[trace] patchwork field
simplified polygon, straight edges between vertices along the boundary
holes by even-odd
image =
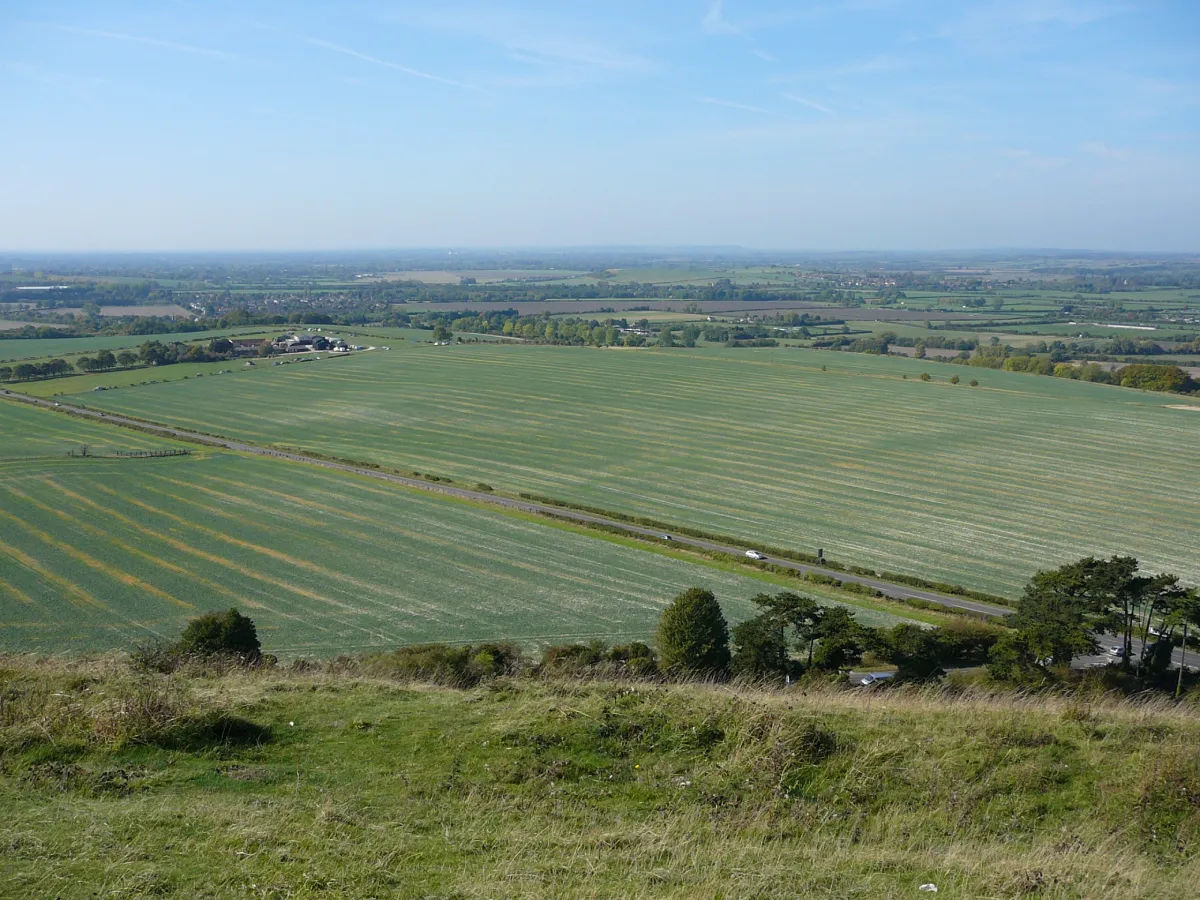
[[[0,402],[0,432],[6,435],[0,462],[0,651],[124,649],[153,635],[174,635],[196,612],[236,605],[256,619],[266,648],[283,656],[309,652],[323,655],[425,640],[512,639],[529,645],[596,637],[620,640],[649,637],[662,605],[693,583],[711,587],[736,619],[749,613],[748,597],[773,587],[757,580],[447,499],[299,464],[200,450],[188,457],[162,459],[64,458],[65,450],[87,442],[93,454],[171,446],[141,433]],[[900,621],[886,614],[863,610],[858,618],[874,624]]]
[[[802,350],[637,351],[477,345],[363,355],[327,365],[264,369],[240,377],[133,388],[80,398],[93,405],[181,426],[491,484],[499,489],[526,490],[783,544],[885,569],[960,581],[975,587],[1015,594],[1033,571],[1090,553],[1129,552],[1151,566],[1200,582],[1200,457],[1189,450],[1200,436],[1200,417],[1172,407],[1180,399],[1106,386],[906,360]]]

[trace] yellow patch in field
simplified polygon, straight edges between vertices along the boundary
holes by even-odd
[[[237,572],[245,576],[319,602],[333,605],[348,611],[358,611],[353,607],[281,580],[272,578],[254,570],[240,565],[225,557],[210,553],[191,546],[160,533],[147,531],[160,540],[178,550],[201,558]],[[193,523],[151,505],[120,494],[113,490],[101,485],[95,485],[98,489],[122,499],[151,513],[163,516],[186,528],[206,531],[219,538],[225,538],[222,534],[206,529],[200,529]]]
[[[8,582],[0,580],[0,592],[13,596],[17,601],[26,605],[35,605],[34,599],[29,595],[12,584]]]
[[[84,604],[103,609],[108,608],[101,601],[82,588],[50,571],[35,559],[17,548],[0,542],[0,552],[7,554],[48,582],[55,585],[66,595],[74,596]],[[17,517],[8,516],[13,519]]]
[[[22,523],[28,532],[34,535],[44,542],[91,568],[102,573],[128,587],[134,587],[165,601],[187,608],[191,606],[159,588],[129,573],[125,572],[70,545],[39,529],[34,528],[27,523]],[[38,506],[43,506],[15,489],[6,487],[9,492]],[[7,512],[0,510],[0,514],[21,521]]]

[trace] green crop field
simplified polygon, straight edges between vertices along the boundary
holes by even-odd
[[[165,459],[67,458],[65,452],[87,442],[93,454],[179,446],[135,431],[0,402],[0,432],[17,438],[4,443],[0,464],[0,649],[49,651],[127,648],[154,635],[172,636],[197,612],[237,605],[255,619],[268,649],[279,654],[331,653],[427,640],[512,639],[528,645],[600,637],[616,640],[649,638],[661,606],[693,583],[711,587],[737,619],[749,613],[748,597],[773,587],[761,580],[442,497],[300,464],[197,449],[192,456]],[[856,609],[862,622],[877,624],[901,621],[885,613]]]
[[[1179,408],[1187,399],[1095,384],[917,361],[794,349],[642,351],[475,345],[364,354],[336,364],[260,369],[235,378],[193,380],[86,396],[84,402],[162,422],[495,485],[499,490],[525,490],[827,554],[848,561],[1015,594],[1033,571],[1091,553],[1127,552],[1150,567],[1200,582],[1200,458],[1192,451],[1200,434],[1200,414]]]

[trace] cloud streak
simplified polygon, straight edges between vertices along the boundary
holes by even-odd
[[[306,43],[349,56],[375,65],[404,73],[414,77],[465,89],[472,90],[480,90],[476,86],[437,75],[407,66],[378,58],[329,41],[312,37],[303,37],[302,40]]]
[[[125,33],[89,29],[45,23],[38,23],[45,27],[65,32],[157,47],[183,53],[230,60],[238,58],[233,54],[223,51]]]
[[[824,105],[812,100],[793,94],[786,92],[782,92],[780,96],[795,103],[806,106],[830,116],[836,115],[834,110]]]
[[[578,70],[569,74],[577,80],[582,69],[596,73],[646,71],[653,67],[649,61],[598,40],[579,36],[570,30],[556,30],[553,24],[546,22],[532,23],[522,18],[495,11],[469,14],[438,12],[403,21],[419,26],[471,37],[502,47],[514,61],[543,66],[557,66]]]
[[[698,102],[716,106],[734,109],[762,114],[774,117],[784,117],[783,114],[761,107],[724,100],[707,96],[697,98]]]

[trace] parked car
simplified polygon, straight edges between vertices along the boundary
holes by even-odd
[[[756,550],[747,550],[745,553],[746,557],[757,560],[764,560],[768,557]]]
[[[870,673],[859,679],[859,686],[870,686],[877,683],[894,677],[894,673],[885,672],[879,673]]]

